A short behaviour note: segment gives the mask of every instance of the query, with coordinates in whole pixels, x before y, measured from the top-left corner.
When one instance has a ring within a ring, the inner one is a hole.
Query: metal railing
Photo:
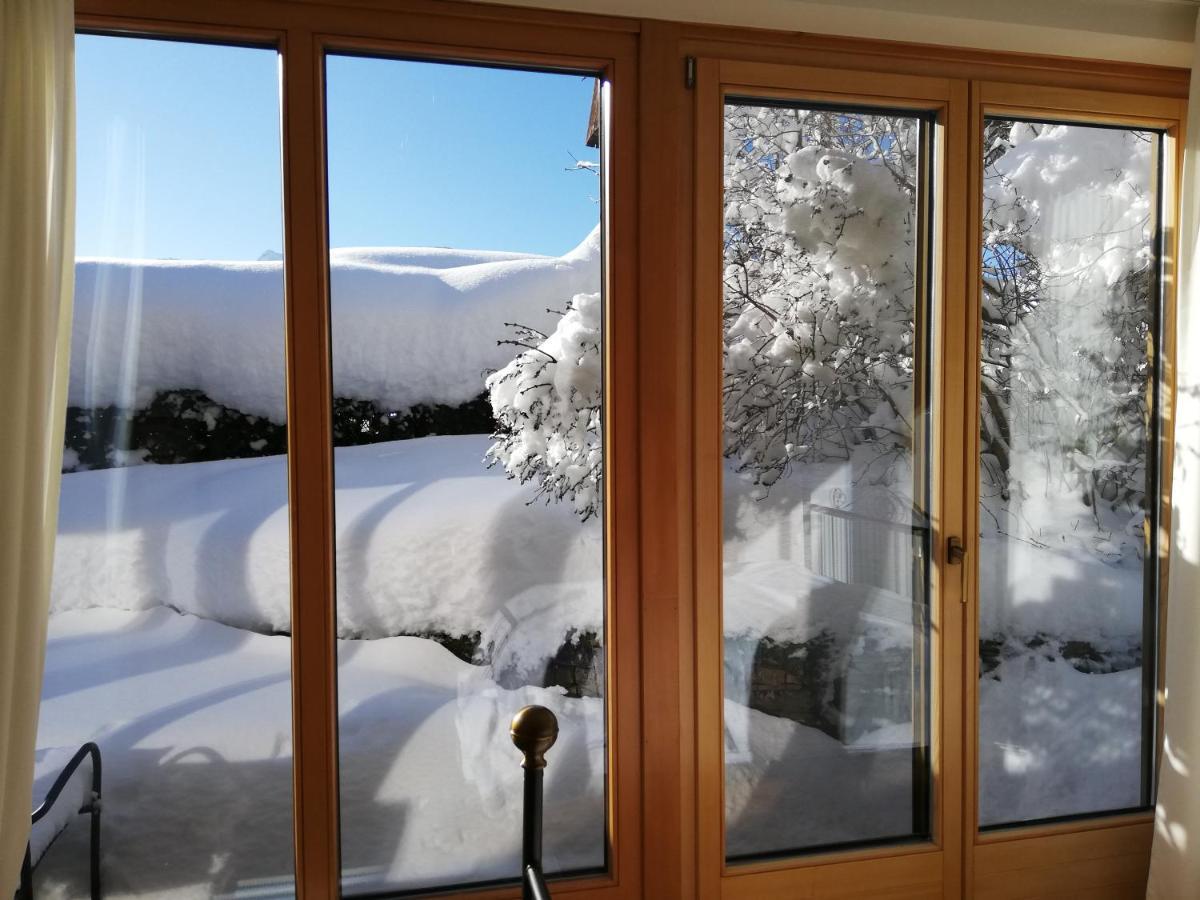
[[[101,891],[99,857],[100,849],[100,825],[102,782],[102,767],[100,751],[96,743],[88,742],[81,746],[57,777],[41,803],[32,813],[31,825],[35,825],[47,815],[86,758],[91,758],[91,787],[88,801],[76,812],[90,815],[90,895],[93,900],[101,900]],[[30,844],[27,845],[17,897],[21,900],[33,900],[32,874],[34,866]],[[57,838],[56,833],[42,853],[43,857]]]
[[[556,741],[559,729],[555,714],[545,707],[533,705],[522,708],[512,720],[510,731],[513,742],[523,755],[524,782],[523,827],[521,875],[523,900],[550,900],[551,895],[545,881],[542,859],[543,817],[543,777],[546,764],[545,754]]]

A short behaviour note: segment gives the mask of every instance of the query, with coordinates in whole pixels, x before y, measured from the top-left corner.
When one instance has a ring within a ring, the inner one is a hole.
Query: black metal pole
[[[522,871],[527,874],[530,869],[540,873],[542,866],[542,820],[544,768],[524,768],[524,777],[522,865]],[[525,879],[524,900],[533,900],[533,894],[530,888],[528,874]]]
[[[27,842],[20,878],[20,886],[18,892],[19,900],[33,900],[31,847]]]
[[[527,706],[519,711],[512,721],[510,733],[514,743],[524,755],[523,814],[521,877],[523,900],[550,900],[550,895],[545,883],[542,868],[543,812],[543,792],[544,770],[546,765],[545,754],[557,739],[558,727],[556,717],[549,709],[539,706]]]
[[[102,900],[101,875],[100,871],[102,791],[102,762],[99,749],[96,745],[90,744],[93,763],[90,811],[90,886],[91,900]]]

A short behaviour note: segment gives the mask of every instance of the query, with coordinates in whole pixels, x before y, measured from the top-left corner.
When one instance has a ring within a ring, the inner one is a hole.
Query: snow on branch
[[[576,294],[549,335],[513,324],[517,337],[503,342],[523,349],[510,363],[487,378],[486,385],[497,425],[486,459],[490,465],[501,465],[510,478],[537,486],[535,496],[557,501],[569,500],[584,521],[598,513],[601,501],[602,465],[601,410],[603,380],[601,348],[602,306],[600,293]]]
[[[913,295],[915,262],[913,240],[916,121],[900,117],[850,116],[793,109],[730,107],[726,116],[725,365],[725,453],[756,482],[760,498],[797,463],[849,458],[853,447],[866,444],[885,461],[910,446],[914,333]]]

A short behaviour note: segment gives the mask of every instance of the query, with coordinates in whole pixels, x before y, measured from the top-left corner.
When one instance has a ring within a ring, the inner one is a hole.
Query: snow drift
[[[487,251],[456,251],[433,248],[351,248],[331,251],[331,304],[335,394],[401,409],[420,403],[460,404],[481,394],[484,374],[508,364],[514,353],[496,342],[509,336],[508,321],[549,330],[569,297],[600,290],[600,236],[598,227],[577,248],[560,258]],[[200,389],[218,403],[281,423],[285,417],[283,272],[281,262],[80,259],[77,264],[68,406],[140,408],[159,391],[181,388]]]
[[[518,637],[538,659],[552,656],[570,627],[602,633],[602,532],[597,522],[581,523],[564,504],[529,504],[529,490],[484,465],[489,438],[474,435],[430,438],[337,449],[335,456],[339,635],[350,638],[441,632],[456,636],[482,631],[482,644],[494,643],[501,657]],[[138,611],[163,606],[259,633],[290,632],[289,531],[285,456],[163,466],[146,465],[64,475],[51,610],[104,607]]]

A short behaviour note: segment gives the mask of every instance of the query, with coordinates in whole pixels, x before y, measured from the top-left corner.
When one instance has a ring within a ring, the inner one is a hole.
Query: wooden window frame
[[[940,898],[1059,898],[1065,890],[1106,891],[1103,896],[1140,896],[1144,891],[1154,815],[1149,811],[1078,817],[1069,821],[981,832],[978,826],[978,489],[979,355],[981,336],[979,261],[983,180],[981,141],[984,115],[1008,113],[1082,123],[1151,128],[1162,131],[1164,167],[1160,415],[1159,532],[1160,620],[1165,619],[1173,411],[1178,191],[1186,104],[1169,84],[1152,93],[1088,90],[1053,65],[1035,72],[1045,83],[1032,83],[1026,68],[1012,81],[984,81],[931,49],[930,69],[945,75],[942,79],[914,75],[908,55],[886,70],[876,68],[887,45],[873,45],[874,54],[812,46],[815,38],[803,38],[826,67],[781,62],[780,48],[766,44],[751,51],[712,40],[692,41],[691,48],[710,55],[696,59],[694,259],[695,542],[698,859],[700,898],[839,897]],[[723,814],[721,616],[720,377],[722,108],[726,94],[938,110],[942,133],[934,243],[935,303],[933,346],[944,349],[929,375],[936,385],[931,459],[934,494],[931,518],[934,532],[931,613],[936,637],[933,655],[933,835],[931,841],[830,853],[816,852],[756,863],[725,864]],[[948,536],[960,536],[968,546],[967,562],[953,570],[942,559]],[[1124,73],[1114,73],[1109,87],[1127,86]],[[1160,627],[1158,653],[1161,661],[1165,630]],[[1155,753],[1161,755],[1161,726]]]
[[[962,231],[946,231],[948,185],[955,162],[948,149],[961,139],[967,111],[965,91],[951,79],[904,74],[882,79],[875,73],[701,57],[696,63],[696,136],[695,365],[696,579],[698,780],[701,898],[762,898],[808,896],[868,897],[873,895],[851,885],[889,886],[889,898],[940,897],[959,841],[958,814],[963,779],[961,754],[956,742],[958,719],[950,710],[960,707],[962,672],[955,655],[958,642],[944,637],[963,631],[962,582],[942,566],[946,534],[961,534],[961,495],[946,478],[946,460],[962,452],[955,444],[958,417],[948,415],[940,360],[952,358],[945,345],[956,338],[943,311],[958,271],[950,262],[963,258]],[[926,450],[931,491],[930,526],[932,530],[929,603],[930,679],[930,838],[853,849],[809,852],[762,861],[726,863],[724,822],[722,580],[722,375],[723,110],[729,96],[901,109],[933,115],[934,140],[932,216],[933,239],[919,265],[929,270],[931,366],[924,379],[931,392],[929,409],[931,444]]]
[[[1170,504],[1174,430],[1174,373],[1179,205],[1178,188],[1182,174],[1182,139],[1187,103],[1177,98],[1046,86],[1018,86],[994,82],[972,83],[970,245],[981,246],[983,182],[983,129],[986,116],[1011,115],[1077,123],[1152,129],[1162,132],[1162,212],[1161,307],[1158,403],[1158,559],[1159,592],[1156,685],[1155,747],[1143,749],[1153,754],[1154,773],[1161,755],[1167,583],[1170,536]],[[1130,891],[1130,895],[1144,895],[1154,817],[1153,810],[1079,816],[1045,824],[1015,825],[981,832],[979,825],[977,784],[964,793],[965,816],[973,842],[966,856],[966,878],[977,896],[1000,899],[1062,897],[1064,891]],[[977,475],[968,482],[968,536],[971,548],[965,568],[974,600],[968,604],[967,647],[978,647],[979,484]],[[969,774],[978,771],[978,653],[967,653],[966,700],[964,707]],[[974,390],[969,394],[968,420],[976,423],[969,436],[969,462],[979,458],[979,359],[982,343],[982,321],[976,313],[967,343]],[[970,308],[981,309],[981,279],[970,279]]]
[[[78,31],[245,44],[275,48],[281,53],[285,308],[292,607],[293,792],[296,890],[300,898],[336,897],[340,892],[331,345],[326,192],[324,62],[326,53],[349,52],[446,62],[486,62],[598,72],[611,84],[612,126],[608,135],[605,180],[606,399],[604,449],[606,457],[605,584],[607,695],[606,874],[558,880],[554,892],[586,900],[610,900],[638,896],[640,861],[640,720],[637,469],[628,462],[637,459],[635,267],[611,263],[635,258],[635,181],[628,174],[635,164],[637,73],[636,41],[628,26],[614,20],[594,19],[582,24],[564,15],[451,9],[434,3],[325,5],[268,0],[202,3],[158,3],[141,0],[79,0],[75,19]],[[521,895],[515,886],[461,891],[459,897],[508,898]]]
[[[928,843],[743,865],[727,876],[720,844],[720,746],[712,743],[714,662],[719,690],[719,631],[714,645],[714,515],[712,447],[700,452],[696,438],[721,427],[713,406],[714,332],[698,325],[714,302],[709,241],[698,228],[713,199],[711,135],[696,142],[703,103],[719,102],[720,85],[884,99],[930,91],[943,116],[934,267],[940,278],[935,344],[978,346],[978,272],[971,241],[977,240],[982,165],[973,129],[986,109],[1017,107],[1085,121],[1156,121],[1171,137],[1164,268],[1163,455],[1160,555],[1164,604],[1168,545],[1179,161],[1189,73],[1181,69],[817,35],[418,0],[75,0],[79,30],[271,46],[282,51],[289,497],[292,535],[294,805],[297,897],[337,897],[339,890],[332,419],[323,78],[326,50],[595,69],[613,80],[607,233],[606,576],[610,867],[607,875],[555,882],[554,891],[577,898],[812,897],[967,897],[1054,896],[1087,882],[1115,897],[1144,877],[1152,824],[1147,813],[980,834],[975,826],[976,554],[939,584],[944,535],[975,536],[977,430],[949,427],[953,420],[976,422],[978,361],[969,351],[948,355],[929,375],[939,402],[930,461],[935,501],[933,585],[943,631],[936,650],[935,838]],[[475,898],[516,898],[516,886],[455,894]],[[685,80],[689,58],[698,62],[694,92]],[[975,199],[943,204],[954,191]]]

